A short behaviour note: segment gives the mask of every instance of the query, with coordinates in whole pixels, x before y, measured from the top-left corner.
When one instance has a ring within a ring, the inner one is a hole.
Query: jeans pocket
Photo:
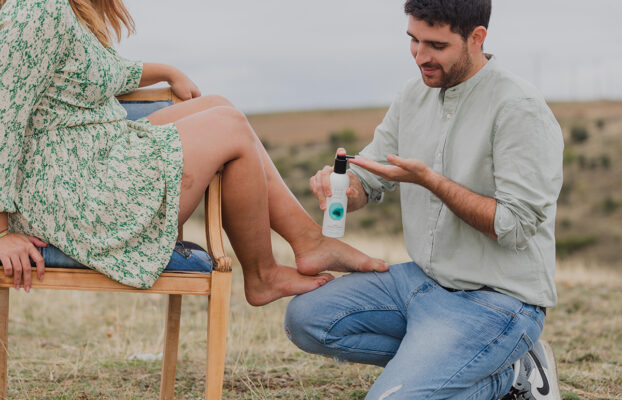
[[[508,356],[501,364],[493,373],[492,375],[499,373],[504,370],[510,366],[519,359],[525,354],[533,347],[533,343],[527,333],[523,333],[512,351]]]

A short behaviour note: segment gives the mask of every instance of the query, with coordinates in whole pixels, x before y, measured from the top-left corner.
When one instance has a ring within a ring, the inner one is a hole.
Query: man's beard
[[[445,71],[440,64],[427,63],[422,65],[421,67],[430,68],[435,68],[441,71],[441,75],[440,82],[430,87],[439,87],[445,89],[455,86],[463,81],[470,72],[473,64],[468,52],[466,45],[465,44],[461,56],[456,63],[451,66],[448,72]],[[424,83],[425,81],[425,75],[424,77]]]

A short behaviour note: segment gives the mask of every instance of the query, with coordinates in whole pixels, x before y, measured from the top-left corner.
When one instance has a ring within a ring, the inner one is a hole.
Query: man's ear
[[[469,47],[471,52],[479,51],[483,49],[483,44],[487,35],[487,29],[483,26],[479,26],[474,29],[469,38]]]

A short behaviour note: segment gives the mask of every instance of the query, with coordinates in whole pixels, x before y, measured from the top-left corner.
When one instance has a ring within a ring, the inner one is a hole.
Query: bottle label
[[[330,204],[329,210],[329,214],[331,219],[336,220],[340,220],[344,218],[345,212],[344,208],[342,204],[338,202],[337,202]]]

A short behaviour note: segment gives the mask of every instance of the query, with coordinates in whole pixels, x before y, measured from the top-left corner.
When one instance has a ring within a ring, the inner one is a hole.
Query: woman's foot
[[[253,277],[245,275],[244,279],[245,287],[245,295],[248,303],[254,306],[259,306],[267,304],[280,298],[309,292],[322,286],[334,278],[333,276],[327,273],[313,274],[315,276],[302,275],[297,269],[278,264],[273,267],[268,269],[263,269],[260,276]]]
[[[383,272],[388,271],[389,265],[384,261],[380,259],[370,257],[349,245],[336,239],[324,237],[320,234],[310,240],[298,242],[294,249],[298,271],[302,274],[309,275],[315,275],[327,270],[346,272],[369,272],[374,271]]]

